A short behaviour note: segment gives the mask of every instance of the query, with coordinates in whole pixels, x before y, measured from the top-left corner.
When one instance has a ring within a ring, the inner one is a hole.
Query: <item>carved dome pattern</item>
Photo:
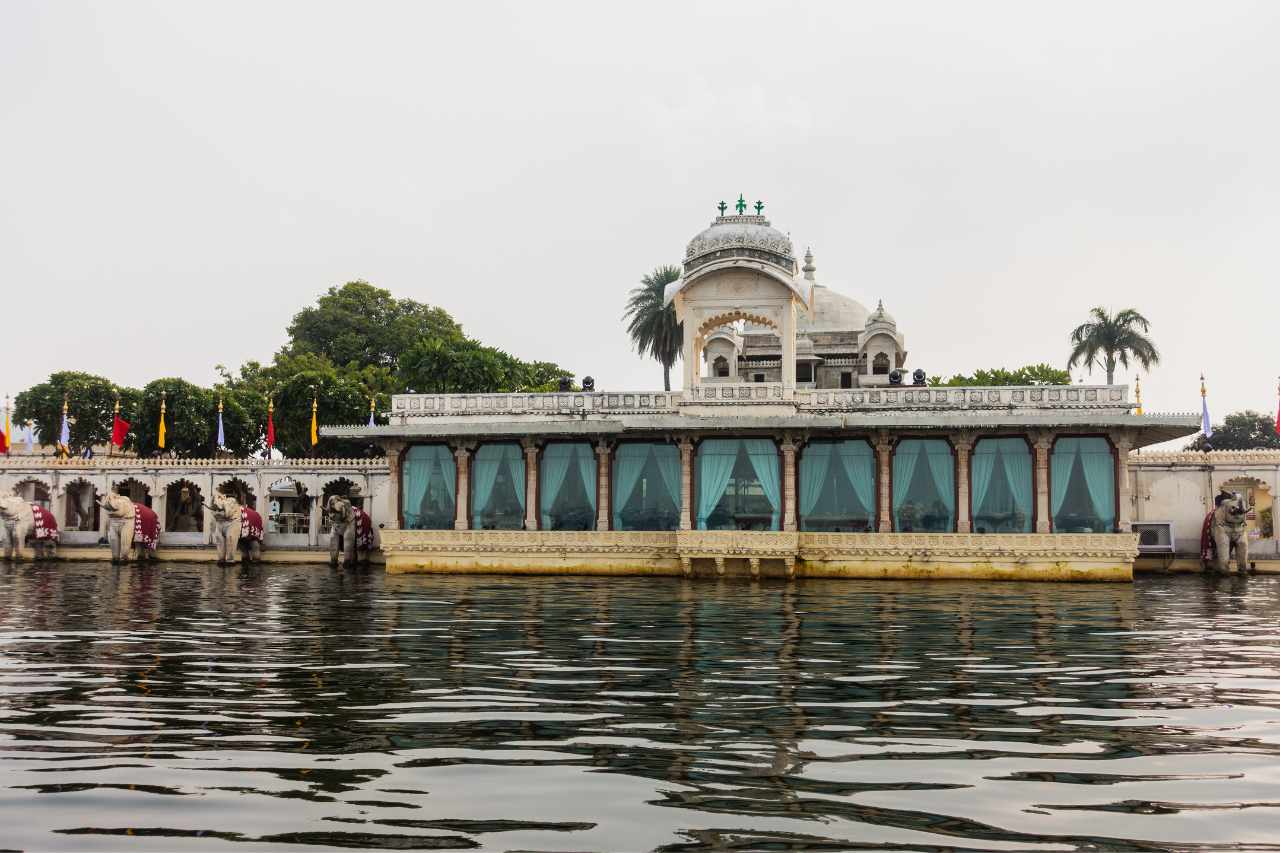
[[[739,215],[718,217],[709,227],[698,234],[687,245],[685,260],[685,272],[712,261],[727,257],[748,257],[769,262],[794,274],[796,267],[793,244],[788,236],[774,229],[764,216]]]

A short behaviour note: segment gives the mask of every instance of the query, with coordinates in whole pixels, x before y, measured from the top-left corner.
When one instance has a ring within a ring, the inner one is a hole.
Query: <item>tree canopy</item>
[[[671,391],[670,370],[680,356],[683,348],[683,324],[677,320],[674,306],[665,303],[665,287],[681,277],[681,270],[679,266],[664,265],[643,276],[640,283],[630,291],[624,314],[628,333],[637,352],[651,357],[663,365],[664,390]]]
[[[1100,306],[1090,310],[1091,319],[1076,327],[1069,336],[1072,350],[1067,363],[1068,370],[1078,364],[1083,364],[1091,372],[1094,367],[1099,365],[1105,370],[1107,384],[1114,384],[1114,376],[1117,365],[1129,367],[1131,359],[1147,370],[1160,362],[1159,351],[1148,336],[1150,322],[1135,309],[1124,309],[1113,315]]]
[[[81,372],[64,371],[52,374],[47,381],[17,394],[12,419],[19,424],[32,420],[42,442],[51,445],[59,440],[64,398],[67,404],[70,440],[69,451],[77,455],[87,447],[106,445],[111,438],[115,401],[118,392],[121,405],[121,416],[133,422],[141,399],[141,392],[136,389],[116,386],[108,378]],[[126,441],[126,449],[130,449],[136,439],[136,420]]]
[[[976,370],[971,376],[957,374],[945,380],[938,378],[931,379],[929,384],[933,386],[1006,386],[1037,385],[1070,385],[1070,374],[1066,371],[1042,363],[1022,367],[1011,370],[1003,368],[985,369]]]
[[[1227,415],[1222,423],[1213,425],[1213,437],[1206,442],[1204,435],[1200,434],[1184,448],[1188,450],[1203,451],[1208,449],[1226,450],[1280,449],[1280,436],[1276,431],[1276,421],[1269,415],[1250,410],[1246,410]]]

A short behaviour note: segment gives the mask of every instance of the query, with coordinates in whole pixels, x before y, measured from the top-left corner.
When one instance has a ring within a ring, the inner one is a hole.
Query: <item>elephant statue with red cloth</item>
[[[227,565],[243,559],[255,563],[261,561],[261,548],[263,540],[263,524],[259,513],[242,504],[233,496],[219,494],[214,496],[210,509],[214,520],[213,540],[218,552],[218,565]]]
[[[331,527],[330,554],[330,566],[348,566],[359,562],[367,564],[374,546],[374,537],[370,515],[341,495],[331,495],[325,506],[326,515]]]
[[[154,560],[159,537],[158,517],[154,511],[142,504],[133,502],[129,497],[113,493],[106,493],[99,503],[108,516],[107,538],[111,551],[113,565],[128,561],[134,551],[138,561]]]
[[[1242,498],[1234,493],[1222,491],[1216,500],[1216,509],[1205,518],[1201,540],[1203,563],[1219,572],[1230,573],[1231,552],[1235,554],[1237,569],[1240,574],[1246,574],[1249,570],[1248,538],[1246,525],[1248,508]]]
[[[60,534],[56,521],[49,511],[18,496],[6,496],[0,499],[0,540],[3,540],[4,559],[26,559],[24,550],[27,539],[31,539],[36,558],[55,557]]]

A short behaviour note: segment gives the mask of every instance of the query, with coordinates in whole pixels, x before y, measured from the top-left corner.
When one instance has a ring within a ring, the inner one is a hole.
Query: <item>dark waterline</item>
[[[655,579],[389,576],[308,566],[241,570],[189,565],[114,569],[106,564],[0,567],[0,848],[38,850],[371,849],[613,850],[1280,849],[1280,578],[1148,577],[1129,585],[694,581]]]

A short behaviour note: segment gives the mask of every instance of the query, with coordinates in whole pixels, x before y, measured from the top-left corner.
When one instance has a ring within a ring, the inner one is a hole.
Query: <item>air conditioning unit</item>
[[[1145,521],[1131,523],[1131,531],[1138,534],[1138,548],[1140,554],[1174,554],[1172,531],[1172,522],[1154,521]]]

